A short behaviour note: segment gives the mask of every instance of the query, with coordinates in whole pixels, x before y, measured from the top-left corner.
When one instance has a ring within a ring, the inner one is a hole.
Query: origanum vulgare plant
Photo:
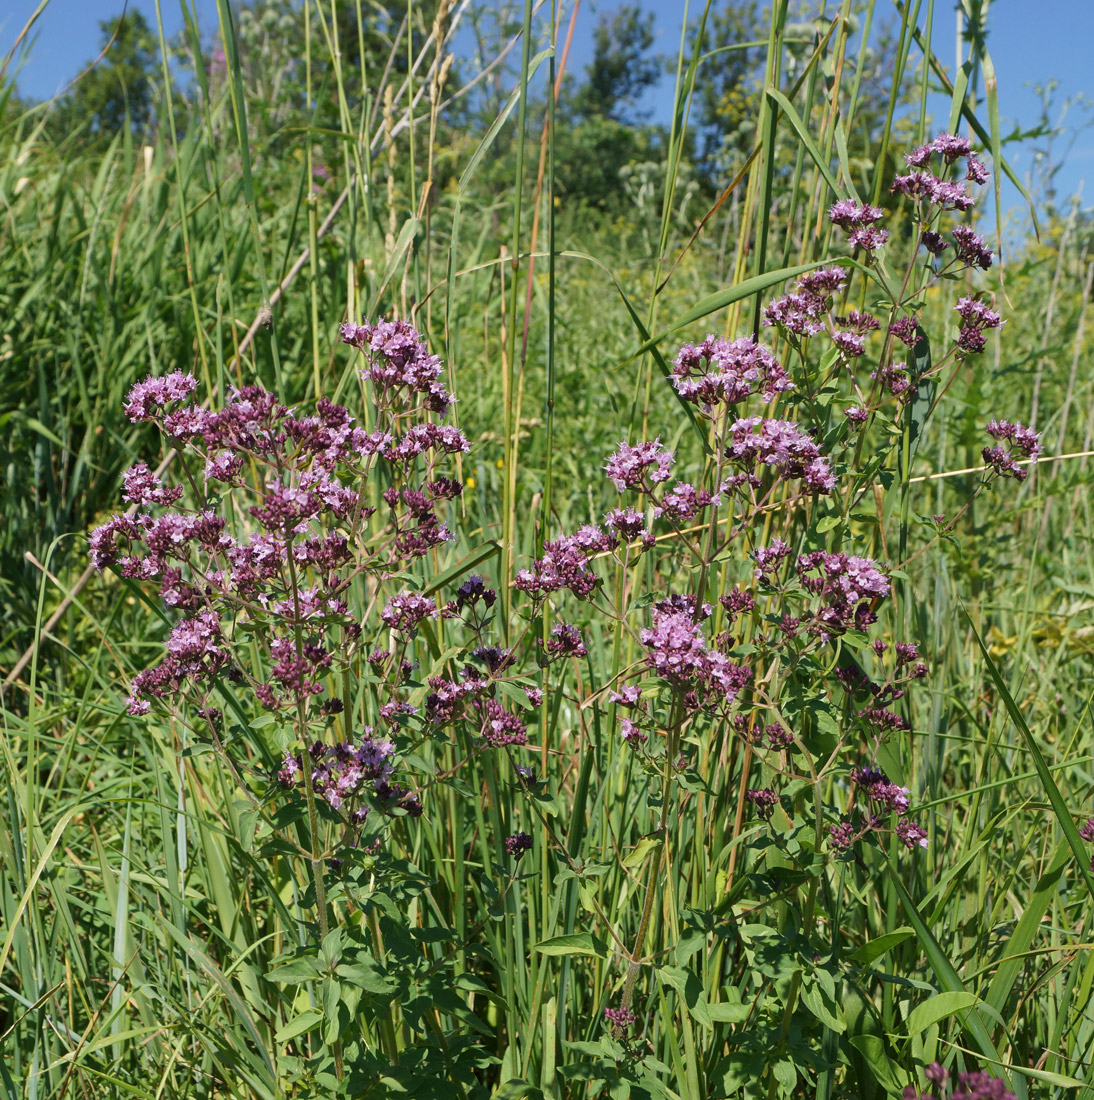
[[[620,443],[603,463],[620,505],[572,534],[547,533],[542,552],[505,579],[517,592],[516,616],[497,640],[495,588],[467,567],[440,572],[441,552],[456,536],[449,505],[462,493],[453,458],[470,445],[444,418],[450,406],[439,361],[405,321],[343,326],[343,342],[361,351],[367,427],[324,398],[307,414],[254,386],[231,392],[219,412],[197,405],[195,379],[179,372],[134,386],[126,407],[132,420],[154,423],[176,448],[177,484],[168,487],[141,462],[124,477],[129,510],[91,533],[93,563],[155,588],[174,619],[161,662],[134,677],[129,712],[168,709],[217,751],[266,826],[266,851],[307,870],[298,895],[314,935],[268,977],[320,989],[321,1012],[304,1013],[285,1041],[310,1033],[309,1056],[283,1062],[292,1080],[352,1090],[440,1074],[473,1096],[499,1082],[495,1068],[515,1030],[472,1024],[450,965],[488,920],[520,919],[509,892],[529,863],[556,870],[558,887],[579,878],[592,940],[552,944],[550,955],[615,952],[620,965],[588,1004],[603,1014],[603,1035],[558,1072],[583,1084],[663,1077],[645,994],[650,976],[682,992],[680,1004],[722,1030],[709,1071],[727,1092],[752,1079],[790,1096],[800,1075],[816,1072],[819,1029],[838,1019],[839,924],[817,912],[822,877],[841,866],[851,872],[872,846],[882,858],[913,857],[931,838],[891,745],[912,732],[908,690],[929,675],[929,659],[904,632],[899,598],[910,520],[907,486],[913,456],[937,399],[1002,319],[979,294],[960,298],[954,330],[935,354],[918,318],[923,293],[937,281],[992,264],[984,241],[958,220],[987,174],[965,140],[946,134],[907,156],[909,171],[892,185],[910,204],[915,246],[902,272],[888,270],[882,210],[850,199],[832,205],[830,220],[846,234],[856,260],[821,263],[762,311],[767,331],[680,347],[669,382],[698,428],[704,454],[691,481],[675,477],[676,455],[656,439]],[[553,666],[581,668],[579,704],[613,743],[606,759],[646,786],[649,818],[637,850],[575,853],[556,831],[560,777],[538,773],[522,755],[532,721],[550,742],[563,676]],[[461,938],[439,926],[428,933],[452,946],[432,960],[406,934],[411,905],[425,937],[429,906],[417,904],[440,870],[396,857],[413,849],[432,786],[461,783],[481,774],[478,788],[459,788],[497,809],[499,779],[507,775],[522,805],[520,826],[491,814],[498,864],[482,881],[486,915]],[[732,777],[734,813],[716,828],[727,844],[708,863],[725,903],[700,913],[670,888],[679,878],[684,818]],[[1024,426],[993,421],[977,494],[1002,477],[1022,479],[1041,446]],[[705,944],[726,968],[744,959],[756,988],[730,1002],[721,976],[707,989],[682,964]],[[613,901],[590,884],[590,866],[609,856],[635,881]],[[959,516],[925,521],[926,539],[952,537]],[[612,640],[613,658],[591,653],[587,623]],[[774,917],[745,919],[770,904]]]
[[[789,1096],[803,1067],[818,1068],[808,1042],[838,1019],[839,930],[817,914],[818,889],[828,866],[861,863],[863,845],[873,845],[894,862],[927,846],[930,829],[916,817],[910,788],[886,772],[902,765],[890,743],[911,733],[907,691],[930,672],[915,642],[901,635],[901,607],[881,630],[879,612],[906,578],[889,560],[903,564],[910,517],[907,488],[912,458],[937,399],[1003,320],[980,295],[960,297],[954,334],[934,353],[918,318],[924,292],[937,282],[990,266],[993,257],[980,237],[954,218],[973,207],[969,186],[987,181],[986,170],[963,138],[946,134],[907,155],[910,172],[893,180],[892,191],[910,199],[914,246],[902,272],[886,267],[882,209],[849,199],[833,204],[829,219],[846,233],[858,263],[819,265],[762,312],[777,345],[767,347],[756,334],[684,345],[673,362],[670,383],[699,419],[705,454],[698,481],[674,480],[674,455],[657,439],[620,443],[603,468],[624,500],[596,526],[547,543],[545,556],[517,574],[516,587],[531,596],[533,617],[564,588],[629,637],[633,658],[603,690],[620,738],[651,779],[651,816],[643,845],[638,909],[613,915],[612,939],[626,945],[618,986],[604,1014],[608,1031],[599,1053],[604,1083],[622,1059],[648,1077],[639,978],[650,967],[705,1022],[694,997],[718,994],[691,972],[666,964],[666,952],[680,961],[705,941],[745,957],[754,973],[755,996],[724,1007],[722,1019],[749,1023],[726,1039],[731,1054],[718,1072],[727,1091],[762,1079]],[[724,874],[726,904],[758,892],[773,899],[741,908],[754,913],[773,903],[774,921],[721,920],[727,910],[687,913],[683,899],[668,900],[692,857],[675,838],[705,835],[702,827],[684,828],[685,794],[710,793],[711,766],[731,753],[740,785]],[[1018,424],[992,421],[976,496],[1000,477],[1022,480],[1041,447],[1034,433]],[[928,541],[952,535],[959,516],[925,521]],[[616,562],[615,584],[600,585],[590,562],[608,556]],[[642,591],[650,576],[672,578],[665,592]],[[738,863],[754,873],[743,887]],[[852,295],[873,308],[848,308]]]
[[[359,426],[346,409],[322,397],[311,415],[286,407],[258,386],[232,391],[221,411],[209,411],[195,402],[196,380],[179,372],[137,384],[125,404],[130,419],[156,425],[174,445],[180,484],[169,488],[141,462],[125,474],[124,498],[133,507],[92,531],[89,550],[95,566],[156,587],[174,621],[161,662],[135,676],[128,711],[138,717],[155,707],[173,712],[219,753],[271,833],[267,852],[302,857],[311,874],[300,890],[304,906],[315,911],[319,954],[295,959],[269,976],[288,982],[318,980],[338,960],[340,981],[325,974],[327,1006],[319,1057],[304,1068],[317,1081],[346,1079],[347,1066],[361,1075],[400,1059],[390,1005],[408,998],[409,984],[438,984],[445,975],[414,955],[384,970],[381,920],[420,891],[425,881],[411,865],[384,858],[383,843],[391,827],[411,828],[424,809],[420,781],[400,774],[399,757],[459,721],[467,756],[525,742],[524,720],[493,698],[510,656],[482,640],[497,594],[474,574],[427,586],[416,566],[455,538],[444,511],[463,492],[451,459],[469,446],[459,429],[439,422],[451,406],[439,361],[406,322],[344,325],[343,340],[365,356],[361,374],[372,398],[372,430]],[[459,631],[466,663],[456,679],[417,680],[412,638],[426,628],[435,647],[447,629]],[[515,861],[527,850],[529,837],[516,833],[504,846]],[[360,1011],[375,1030],[343,1043]],[[365,912],[370,941],[344,918],[352,911]],[[523,697],[529,709],[540,702],[530,681]]]

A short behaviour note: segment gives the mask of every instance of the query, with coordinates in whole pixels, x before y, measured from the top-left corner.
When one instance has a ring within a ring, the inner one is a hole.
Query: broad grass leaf
[[[971,992],[948,992],[935,995],[912,1010],[907,1019],[906,1024],[908,1035],[913,1037],[950,1016],[971,1008],[979,1002],[979,998]]]
[[[590,956],[603,958],[607,956],[608,945],[598,937],[590,933],[575,933],[560,936],[540,942],[533,947],[533,951],[548,956]]]
[[[277,1044],[284,1044],[297,1037],[317,1027],[323,1020],[323,1014],[316,1010],[306,1010],[288,1022],[276,1032],[274,1037]]]
[[[912,928],[901,928],[881,936],[867,943],[850,953],[847,957],[851,960],[863,966],[869,966],[893,948],[904,942],[915,934]]]

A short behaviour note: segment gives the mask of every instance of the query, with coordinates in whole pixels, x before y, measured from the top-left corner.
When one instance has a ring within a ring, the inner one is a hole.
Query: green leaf
[[[1089,1084],[1073,1077],[1044,1070],[1017,1066],[1011,1067],[1015,1072],[1060,1088],[1074,1089],[1081,1088]]]
[[[265,976],[270,981],[292,984],[315,980],[323,975],[317,961],[313,956],[303,956],[292,960],[268,972]]]
[[[737,1004],[730,1002],[720,1002],[706,1005],[710,1019],[716,1022],[741,1023],[748,1019],[751,1014],[751,1006],[746,1004]]]
[[[863,966],[869,966],[876,960],[884,955],[894,947],[902,943],[915,934],[913,929],[904,927],[882,936],[865,944],[847,955],[849,959]]]
[[[926,1001],[916,1006],[909,1015],[906,1022],[908,1037],[919,1034],[940,1021],[974,1006],[979,1002],[979,998],[971,992],[945,992],[931,997]]]
[[[1065,840],[1060,842],[1048,867],[1038,880],[1023,915],[999,955],[1003,960],[989,986],[984,1002],[1001,1014],[1014,984],[1021,972],[1025,963],[1024,954],[1029,950],[1035,936],[1039,932],[1042,920],[1056,894],[1058,883],[1064,868],[1069,861],[1069,846]]]
[[[809,155],[816,165],[834,195],[838,197],[845,197],[845,192],[841,188],[828,163],[821,154],[801,117],[785,95],[774,88],[767,88],[766,93],[780,108],[797,134]]]
[[[518,84],[514,89],[487,132],[470,157],[461,175],[459,182],[459,190],[461,194],[466,191],[480,161],[501,130],[512,111],[526,92],[525,88]],[[544,60],[555,53],[551,47],[538,52],[528,65],[528,74],[529,80]]]
[[[809,986],[803,985],[800,994],[801,1001],[809,1011],[823,1024],[835,1033],[842,1034],[846,1029],[846,1023],[835,1014],[838,1009],[834,1001],[830,1000],[821,989],[815,986]]]
[[[275,1033],[275,1043],[283,1044],[313,1029],[323,1021],[323,1014],[315,1010],[307,1010],[292,1019]]]
[[[863,1055],[869,1071],[890,1093],[899,1094],[905,1079],[904,1075],[888,1057],[884,1042],[880,1036],[871,1034],[856,1034],[848,1037],[848,1041]]]
[[[533,951],[549,956],[593,956],[603,958],[607,956],[608,948],[604,941],[590,933],[576,933],[556,937],[541,942],[533,947]]]
[[[947,992],[965,992],[963,985],[955,969],[920,913],[905,886],[897,868],[887,861],[890,878],[920,942],[938,984]],[[977,1008],[973,1007],[963,1022],[963,1027],[971,1036],[982,1054],[1002,1067],[1006,1066],[996,1049]],[[1024,1082],[1020,1079],[1007,1075],[1006,1082],[1020,1100],[1028,1100],[1028,1095]]]
[[[937,384],[935,377],[925,377],[933,365],[929,340],[925,331],[921,326],[917,326],[916,333],[918,339],[913,349],[913,363],[911,373],[915,386],[912,398],[906,409],[906,430],[908,434],[908,463],[909,469],[921,442],[924,428],[935,399]],[[901,467],[902,476],[909,473]]]
[[[490,1095],[490,1100],[542,1100],[543,1094],[540,1089],[525,1080],[517,1078],[511,1078],[497,1087]]]
[[[362,952],[356,955],[355,962],[342,964],[336,967],[336,973],[342,978],[353,983],[369,993],[380,996],[388,996],[396,990],[396,982],[384,973],[377,961],[370,955]]]
[[[707,296],[679,317],[671,326],[645,341],[629,358],[634,358],[653,348],[671,334],[731,304],[764,292],[774,286],[822,266],[830,261],[824,261],[780,269],[750,278],[734,286]]]
[[[794,1088],[797,1082],[798,1075],[796,1067],[793,1061],[784,1059],[774,1063],[772,1070],[774,1077],[784,1088],[789,1090]]]
[[[452,982],[453,988],[467,992],[472,992],[485,998],[508,1012],[508,1003],[502,995],[488,986],[483,980],[476,975],[464,973],[453,977]]]
[[[632,870],[641,867],[649,856],[661,847],[663,839],[658,833],[657,835],[643,837],[636,846],[626,857],[623,861],[623,866]]]
[[[687,1008],[689,1013],[698,1023],[707,1028],[712,1028],[713,1024],[706,999],[703,993],[703,986],[698,976],[693,972],[680,967],[666,966],[657,968],[657,977],[675,990]]]
[[[502,680],[497,680],[495,683],[499,693],[507,697],[511,702],[515,704],[518,710],[532,710],[532,704],[523,688],[515,684]]]

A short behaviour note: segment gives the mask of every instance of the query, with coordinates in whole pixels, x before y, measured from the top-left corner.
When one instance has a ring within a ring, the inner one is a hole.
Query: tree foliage
[[[101,59],[83,74],[55,108],[51,127],[58,136],[82,134],[92,145],[105,145],[117,134],[127,130],[136,136],[147,136],[155,124],[157,95],[156,82],[159,65],[158,42],[140,9],[132,8],[121,15],[99,23],[101,31]]]

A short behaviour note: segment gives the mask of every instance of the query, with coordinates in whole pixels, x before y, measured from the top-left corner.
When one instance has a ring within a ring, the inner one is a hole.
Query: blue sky
[[[1015,124],[1027,129],[1036,123],[1041,109],[1034,86],[1057,80],[1057,115],[1067,99],[1085,95],[1094,104],[1094,67],[1090,59],[1094,30],[1094,0],[997,0],[990,7],[988,44],[998,75],[1000,110],[1007,130]],[[99,35],[98,22],[120,12],[123,0],[51,0],[34,27],[34,46],[17,79],[22,92],[35,98],[47,98],[63,88],[98,51]],[[1079,131],[1058,180],[1060,199],[1081,189],[1089,176],[1092,184],[1083,190],[1083,206],[1094,203],[1094,127]],[[644,0],[644,6],[656,14],[659,51],[675,54],[686,0]],[[589,59],[589,33],[598,12],[613,10],[615,0],[583,0],[569,68],[577,73]],[[37,5],[37,0],[5,0],[0,6],[0,53],[5,55]],[[956,19],[952,3],[936,2],[935,47],[950,67],[955,61]],[[1033,168],[1035,151],[1028,145],[1010,150],[1009,156],[1023,179]],[[195,0],[200,23],[210,33],[216,26],[215,0]],[[166,30],[172,34],[182,25],[177,0],[161,0]],[[152,23],[156,22],[154,0],[131,0],[131,5],[144,11]],[[1094,121],[1094,110],[1071,109],[1067,122]],[[663,92],[650,97],[655,119],[669,97]],[[1011,190],[1005,196],[1007,207],[1019,197]],[[692,13],[701,10],[700,0],[690,0]]]

